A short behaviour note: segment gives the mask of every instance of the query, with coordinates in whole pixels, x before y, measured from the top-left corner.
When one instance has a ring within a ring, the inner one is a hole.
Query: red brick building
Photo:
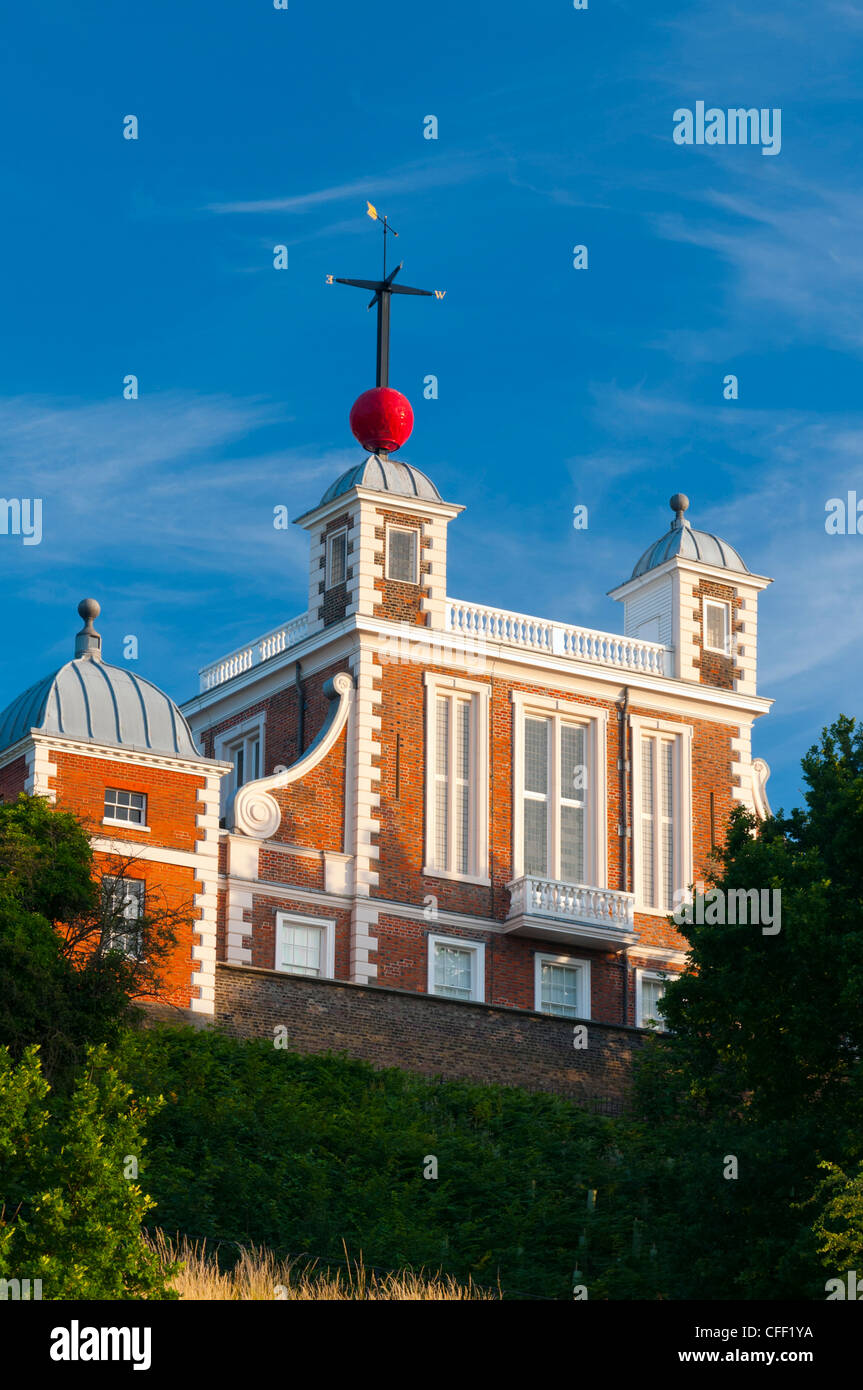
[[[41,796],[82,818],[91,831],[97,870],[124,911],[130,928],[121,945],[134,951],[134,921],[150,908],[166,907],[179,927],[175,951],[163,978],[163,1001],[198,1014],[212,1015],[214,1009],[218,876],[219,782],[231,770],[201,756],[181,711],[163,692],[131,671],[102,661],[101,639],[92,626],[100,605],[84,599],[78,609],[86,624],[76,637],[74,658],[14,700],[0,716],[0,798],[10,800],[22,792]]]
[[[98,823],[94,845],[106,864],[133,854],[140,887],[126,887],[131,911],[151,884],[192,905],[192,925],[166,980],[166,997],[197,1012],[213,1014],[216,962],[620,1025],[656,1019],[665,974],[682,968],[684,941],[666,919],[683,892],[704,874],[732,807],[737,800],[764,814],[766,766],[751,757],[751,725],[771,704],[756,692],[757,601],[769,580],[751,572],[731,546],[687,522],[685,497],[671,499],[676,518],[611,595],[623,605],[621,636],[457,600],[447,594],[448,529],[462,508],[444,501],[429,478],[381,450],[341,476],[299,523],[310,535],[308,611],[202,670],[200,693],[179,709],[149,682],[103,661],[89,600],[74,659],[13,703],[0,718],[0,794],[38,792]]]
[[[634,1026],[656,1016],[664,973],[681,968],[685,942],[667,920],[676,898],[703,874],[735,800],[762,812],[767,766],[751,759],[751,725],[771,704],[756,693],[757,600],[768,580],[752,573],[731,546],[689,525],[686,498],[673,498],[676,519],[612,595],[624,605],[622,637],[455,600],[446,593],[449,527],[462,509],[444,501],[428,477],[381,452],[346,472],[298,522],[310,535],[309,611],[203,670],[200,694],[183,708],[205,754],[235,768],[224,784],[218,956],[232,963]]]

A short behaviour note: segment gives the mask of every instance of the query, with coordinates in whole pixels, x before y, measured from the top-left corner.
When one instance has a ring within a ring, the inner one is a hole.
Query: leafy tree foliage
[[[133,957],[121,945],[129,926],[117,895],[109,890],[106,874],[96,868],[86,827],[74,815],[52,808],[46,800],[22,795],[15,803],[0,804],[0,1042],[19,1058],[27,1046],[38,1041],[46,1074],[54,1085],[67,1085],[90,1043],[115,1040],[122,1024],[133,1021],[130,999],[159,993],[162,968],[187,910],[168,909],[156,891],[148,893],[148,912],[140,921],[141,952]],[[129,863],[117,860],[110,864],[110,876],[128,876]]]
[[[64,1098],[52,1097],[35,1048],[28,1048],[16,1066],[7,1049],[0,1049],[0,1279],[41,1280],[43,1299],[102,1299],[170,1297],[157,1259],[143,1242],[140,1222],[153,1203],[130,1174],[143,1149],[142,1127],[149,1108],[133,1100],[129,1089],[110,1066],[104,1048],[92,1051],[70,1094]]]

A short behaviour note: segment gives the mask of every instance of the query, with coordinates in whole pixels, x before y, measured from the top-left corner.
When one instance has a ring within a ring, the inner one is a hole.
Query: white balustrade
[[[549,917],[574,923],[596,924],[625,931],[632,929],[634,922],[634,895],[615,890],[603,889],[528,875],[515,880],[508,885],[511,898],[509,919],[520,915]]]
[[[672,674],[671,649],[663,644],[546,620],[468,602],[446,598],[446,628],[476,642],[489,641],[596,664],[661,676]]]
[[[231,653],[200,671],[200,689],[205,692],[299,643],[305,635],[309,623],[307,612],[272,630],[259,639]]]
[[[622,670],[630,670],[659,676],[672,674],[671,649],[662,644],[552,621],[477,604],[446,598],[446,631],[461,635],[475,647],[485,641]],[[201,670],[200,687],[202,691],[211,689],[298,643],[307,634],[308,613],[295,618]]]

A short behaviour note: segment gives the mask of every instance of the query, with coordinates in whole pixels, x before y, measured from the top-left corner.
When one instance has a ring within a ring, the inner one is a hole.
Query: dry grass
[[[153,1239],[145,1237],[165,1267],[179,1260],[183,1267],[171,1282],[182,1300],[365,1300],[369,1301],[462,1300],[493,1300],[500,1294],[473,1285],[471,1280],[464,1286],[447,1275],[405,1272],[381,1275],[366,1269],[362,1259],[347,1263],[347,1269],[318,1268],[316,1261],[278,1261],[269,1250],[252,1246],[240,1249],[239,1258],[230,1273],[220,1270],[215,1253],[207,1251],[205,1241],[193,1243],[183,1236],[176,1244],[160,1230]]]

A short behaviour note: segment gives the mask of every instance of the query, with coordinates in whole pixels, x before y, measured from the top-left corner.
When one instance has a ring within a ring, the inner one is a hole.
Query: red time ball
[[[406,442],[413,429],[413,412],[409,401],[403,394],[389,387],[376,387],[366,391],[357,398],[350,412],[350,427],[357,440],[369,453],[393,452]]]

